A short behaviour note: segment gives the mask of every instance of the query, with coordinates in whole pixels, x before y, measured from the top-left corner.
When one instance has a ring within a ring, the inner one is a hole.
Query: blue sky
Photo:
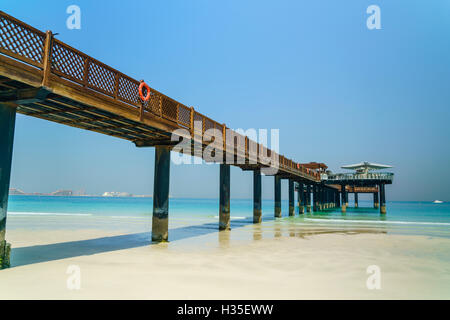
[[[342,165],[364,161],[370,161],[395,165],[395,182],[387,188],[387,200],[450,200],[450,150],[448,146],[450,111],[450,3],[444,0],[426,1],[260,1],[29,1],[3,0],[0,9],[44,31],[48,29],[59,33],[58,38],[136,79],[144,79],[154,88],[233,128],[280,128],[280,152],[300,162],[318,161],[327,163],[334,172]],[[27,191],[48,192],[63,188],[96,193],[107,191],[125,191],[137,194],[153,194],[154,149],[136,149],[130,142],[25,116],[17,115],[11,186]],[[171,167],[171,195],[175,197],[218,197],[218,165],[186,166]],[[232,198],[250,198],[252,194],[252,174],[232,168]],[[82,14],[82,30],[66,29],[66,8],[72,4],[80,6]],[[381,30],[368,30],[366,9],[371,3],[381,7]],[[263,192],[265,198],[273,197],[273,178],[264,177]],[[287,195],[287,182],[283,181],[283,195]]]

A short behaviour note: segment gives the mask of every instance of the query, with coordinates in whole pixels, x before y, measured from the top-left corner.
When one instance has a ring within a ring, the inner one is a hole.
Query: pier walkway
[[[16,112],[66,125],[96,132],[131,141],[138,147],[155,147],[155,179],[154,184],[152,236],[153,241],[163,241],[168,239],[168,205],[170,162],[170,153],[179,141],[185,139],[190,147],[181,151],[208,161],[220,163],[220,193],[219,226],[220,230],[229,229],[230,219],[230,164],[254,172],[254,223],[261,222],[261,173],[274,176],[275,190],[275,217],[281,217],[281,179],[289,179],[289,215],[295,215],[294,192],[298,192],[299,212],[311,211],[311,193],[313,197],[313,209],[318,210],[339,205],[339,188],[323,183],[321,176],[322,166],[315,164],[301,164],[262,145],[199,112],[195,109],[171,98],[152,88],[143,90],[143,95],[149,95],[149,100],[144,102],[138,94],[141,81],[134,79],[72,47],[55,38],[51,31],[42,32],[0,11],[0,151],[2,155],[0,162],[1,169],[0,194],[1,203],[0,222],[0,241],[4,241],[5,226]],[[212,159],[204,156],[206,148],[213,143],[215,148]],[[216,136],[221,132],[221,140]],[[231,164],[226,159],[233,159]]]

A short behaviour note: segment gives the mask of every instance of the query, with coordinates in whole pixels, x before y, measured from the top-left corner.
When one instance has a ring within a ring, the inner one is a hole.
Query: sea
[[[255,229],[252,222],[253,203],[251,199],[231,199],[231,230],[238,230],[241,238],[257,238],[279,236],[283,234],[301,236],[317,233],[330,232],[355,233],[360,232],[374,232],[417,235],[432,237],[450,237],[450,202],[441,203],[408,201],[387,201],[387,215],[381,215],[378,209],[374,209],[372,201],[359,200],[359,207],[355,208],[350,202],[346,213],[342,213],[340,208],[329,209],[324,211],[299,214],[297,206],[295,216],[288,217],[288,200],[282,201],[282,218],[274,218],[274,200],[263,200],[262,206],[263,210],[261,227]],[[131,197],[53,196],[9,195],[7,230],[18,229],[38,230],[47,229],[103,229],[120,230],[124,232],[150,232],[153,202],[151,197]],[[218,199],[193,199],[171,198],[169,202],[169,241],[195,237],[218,232],[218,213],[219,203]]]

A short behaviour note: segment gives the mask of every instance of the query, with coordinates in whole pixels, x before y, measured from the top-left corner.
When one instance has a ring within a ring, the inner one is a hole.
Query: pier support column
[[[374,203],[374,207],[376,210],[379,206],[379,201],[378,192],[374,192],[373,195]]]
[[[318,192],[319,186],[317,185],[313,185],[313,212],[319,211],[318,210]]]
[[[385,195],[385,184],[383,183],[379,185],[380,199],[380,213],[382,214],[386,214],[386,210]]]
[[[335,202],[336,200],[336,207],[340,207],[340,195],[338,191],[335,191],[335,195],[336,199]]]
[[[274,216],[276,217],[280,217],[282,216],[281,209],[281,177],[275,175],[274,178],[274,195],[275,201],[274,212]]]
[[[306,196],[306,200],[307,212],[310,213],[311,211],[311,185],[307,185]]]
[[[170,147],[166,146],[155,146],[155,165],[154,180],[153,203],[152,232],[152,241],[157,242],[168,241],[168,223],[169,191],[170,169]]]
[[[347,195],[346,186],[344,185],[342,185],[341,188],[342,201],[341,210],[344,214],[346,212],[347,204]]]
[[[290,193],[288,194],[289,200],[289,216],[294,216],[295,214],[295,201],[294,185],[294,181],[291,179],[289,179],[288,182],[289,188],[288,192]]]
[[[323,186],[322,185],[318,185],[320,186],[317,186],[317,207],[318,211],[322,211],[323,209],[322,203],[323,199],[323,193],[322,195],[323,190]]]
[[[358,203],[358,194],[356,191],[354,194],[355,208],[358,208],[359,204]]]
[[[10,266],[10,253],[11,247],[9,243],[7,243],[5,238],[6,232],[7,208],[10,183],[10,178],[12,158],[14,134],[16,114],[16,109],[14,108],[0,103],[0,269],[7,268]]]
[[[298,198],[299,214],[304,214],[305,210],[304,209],[305,204],[304,201],[304,187],[303,183],[299,183],[298,190]]]
[[[253,223],[261,223],[262,218],[262,192],[261,173],[260,169],[257,169],[253,171],[253,199],[254,197],[253,206]]]
[[[230,165],[222,163],[220,165],[220,189],[219,202],[220,200],[219,207],[219,230],[230,230]]]

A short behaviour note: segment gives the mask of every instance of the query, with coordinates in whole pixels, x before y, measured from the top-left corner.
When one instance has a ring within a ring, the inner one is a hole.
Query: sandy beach
[[[38,230],[12,229],[7,232],[7,238],[13,245],[12,268],[0,271],[0,282],[4,290],[0,290],[0,299],[242,299],[450,299],[450,265],[448,255],[450,251],[450,239],[424,236],[391,234],[372,229],[302,228],[283,223],[274,228],[264,224],[249,225],[226,232],[210,232],[187,239],[182,239],[155,245],[149,243],[150,232],[125,232],[91,228],[75,230]],[[370,275],[365,271],[370,264],[379,266],[381,273],[381,289],[369,290],[365,284]],[[67,282],[70,275],[66,272],[71,265],[79,266],[81,285],[79,290],[68,290]]]

